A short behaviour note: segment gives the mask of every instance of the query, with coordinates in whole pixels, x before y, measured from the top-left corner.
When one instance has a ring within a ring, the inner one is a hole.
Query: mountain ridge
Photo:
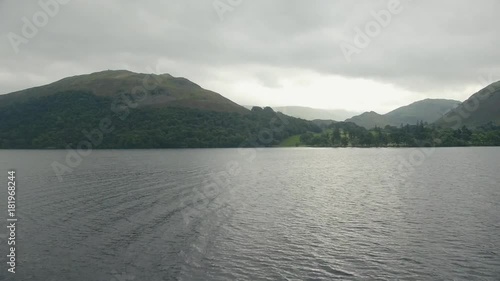
[[[427,98],[427,99],[416,101],[410,104],[395,109],[385,114],[379,114],[373,111],[367,112],[361,114],[345,120],[347,122],[352,122],[358,125],[369,129],[374,127],[397,126],[409,124],[414,125],[421,121],[428,123],[433,123],[449,111],[460,104],[460,101],[448,99],[433,99]]]
[[[272,108],[276,111],[281,112],[284,114],[295,117],[311,121],[316,120],[326,120],[341,121],[356,115],[358,112],[351,111],[340,109],[321,109],[309,107],[301,106],[273,106]]]
[[[148,95],[146,99],[142,99],[139,106],[166,107],[183,107],[219,111],[247,113],[248,110],[221,95],[217,93],[203,88],[197,84],[183,77],[174,77],[169,74],[154,74],[136,73],[126,70],[107,70],[93,73],[67,77],[46,85],[25,89],[0,96],[0,106],[8,105],[14,102],[25,101],[35,97],[41,97],[53,95],[59,92],[78,91],[84,91],[100,97],[117,97],[121,95],[140,95],[146,92]]]
[[[23,102],[35,97],[41,97],[51,95],[59,92],[78,91],[84,91],[98,96],[111,97],[122,95],[129,95],[136,89],[149,88],[147,92],[151,93],[147,99],[141,100],[139,106],[162,107],[176,107],[231,112],[248,113],[249,109],[234,102],[215,92],[203,88],[199,85],[183,77],[175,77],[167,73],[163,74],[155,74],[137,73],[127,70],[105,70],[88,74],[76,75],[63,78],[52,83],[0,95],[0,107],[9,105],[15,102]],[[415,124],[420,121],[446,126],[443,117],[452,109],[461,105],[459,101],[448,99],[424,99],[395,109],[385,114],[379,114],[373,111],[365,112],[343,120],[342,115],[351,115],[355,113],[345,110],[321,109],[299,106],[276,106],[271,108],[287,115],[311,121],[316,120],[327,120],[353,122],[366,128],[381,127],[388,125],[397,126],[404,124]],[[488,113],[464,123],[465,125],[476,126],[488,121],[490,115],[495,113],[494,106],[498,103],[495,97],[490,104],[485,103],[481,105]],[[489,85],[496,89],[500,88],[500,81]],[[462,106],[459,112],[464,112],[464,104]],[[480,115],[480,112],[476,112],[472,115]],[[471,102],[472,95],[467,101]],[[494,117],[495,122],[500,118]],[[456,117],[447,116],[455,120]],[[477,92],[483,94],[484,90]]]
[[[500,80],[491,84],[472,95],[465,101],[456,108],[447,113],[435,122],[435,125],[444,128],[456,128],[464,126],[471,128],[478,127],[490,123],[500,125]]]

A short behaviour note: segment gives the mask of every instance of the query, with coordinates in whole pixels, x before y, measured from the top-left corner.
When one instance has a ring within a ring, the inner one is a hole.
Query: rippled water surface
[[[251,149],[94,151],[58,180],[51,165],[55,161],[65,164],[66,151],[0,151],[0,182],[7,182],[7,169],[17,169],[18,187],[17,274],[7,274],[5,226],[2,231],[0,280],[92,280],[115,281],[138,280],[457,280],[500,280],[500,148],[400,149],[298,149]],[[6,184],[2,184],[0,208],[6,214]]]

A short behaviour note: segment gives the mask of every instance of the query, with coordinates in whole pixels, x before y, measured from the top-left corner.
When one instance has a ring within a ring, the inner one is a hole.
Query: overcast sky
[[[463,100],[490,82],[500,80],[500,37],[498,16],[500,0],[467,0],[421,1],[370,0],[359,1],[303,0],[64,0],[44,19],[44,10],[38,1],[0,0],[0,94],[49,83],[68,76],[110,69],[124,69],[145,73],[167,73],[188,78],[205,88],[216,91],[238,103],[246,105],[300,105],[321,108],[339,108],[358,111],[374,110],[382,113],[423,98],[446,98]],[[37,31],[23,34],[24,18],[35,25],[33,15],[40,26]]]

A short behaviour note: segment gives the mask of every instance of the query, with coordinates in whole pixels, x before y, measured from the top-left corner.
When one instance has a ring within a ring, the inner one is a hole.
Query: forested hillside
[[[113,99],[106,97],[100,97],[84,92],[65,92],[59,94],[35,98],[29,101],[13,104],[0,110],[0,148],[58,148],[75,147],[83,141],[100,140],[102,134],[102,141],[93,143],[95,148],[187,148],[261,146],[271,146],[279,144],[281,140],[293,135],[308,132],[320,132],[320,128],[310,122],[274,112],[271,108],[255,108],[246,114],[231,112],[222,112],[184,108],[156,108],[152,107],[142,108],[113,107]]]

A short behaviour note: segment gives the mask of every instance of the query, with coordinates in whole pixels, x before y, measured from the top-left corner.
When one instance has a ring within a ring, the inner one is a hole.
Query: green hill
[[[398,108],[386,114],[382,115],[375,112],[366,112],[362,114],[346,120],[346,122],[352,122],[358,125],[369,129],[376,127],[385,127],[386,125],[397,126],[409,124],[414,125],[421,121],[429,123],[433,123],[440,118],[446,113],[460,104],[460,101],[441,99],[427,99],[415,102],[409,105]]]
[[[460,101],[443,99],[427,99],[418,101],[406,106],[401,107],[386,114],[385,115],[391,123],[391,125],[395,125],[406,124],[414,125],[421,121],[429,123],[435,122],[437,120],[452,109],[456,107],[461,103]]]
[[[311,122],[277,113],[268,107],[264,108],[255,107],[248,110],[213,92],[204,89],[184,78],[175,78],[169,75],[155,75],[149,77],[158,79],[158,85],[154,87],[144,96],[131,89],[143,86],[143,82],[147,75],[123,71],[106,71],[98,73],[67,78],[51,84],[0,96],[0,149],[21,148],[74,148],[91,143],[93,148],[182,148],[268,146],[276,146],[288,137],[307,132],[321,132],[320,128]]]
[[[473,95],[467,100],[435,122],[435,126],[446,128],[456,128],[464,126],[471,128],[478,127],[490,123],[497,125],[500,125],[500,81],[492,84],[481,90]]]
[[[120,95],[140,95],[144,92],[140,89],[147,89],[150,94],[138,104],[141,107],[181,107],[197,109],[202,109],[225,112],[237,112],[244,113],[249,111],[219,94],[205,89],[187,79],[183,78],[174,77],[168,74],[157,75],[136,73],[124,70],[109,70],[85,75],[69,77],[50,84],[20,91],[5,95],[0,95],[0,106],[5,106],[17,102],[28,101],[36,97],[42,97],[51,95],[62,92],[86,92],[101,97],[106,97],[115,98]]]

